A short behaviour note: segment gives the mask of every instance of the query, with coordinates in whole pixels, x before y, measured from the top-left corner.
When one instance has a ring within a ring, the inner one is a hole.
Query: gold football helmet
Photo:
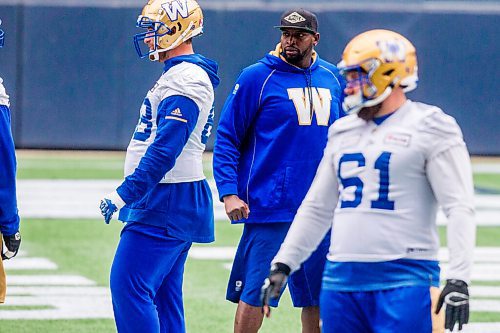
[[[376,105],[382,102],[389,96],[393,89],[399,86],[406,92],[410,91],[416,88],[418,80],[416,51],[411,42],[401,35],[395,32],[387,30],[370,30],[355,37],[350,41],[343,52],[342,59],[338,66],[342,74],[347,79],[347,87],[360,87],[357,93],[345,97],[343,107],[346,113],[356,113],[362,108]]]
[[[194,0],[149,0],[145,7],[143,8],[142,13],[138,18],[136,26],[148,30],[134,36],[134,42],[136,50],[141,58],[148,56],[153,61],[158,61],[159,57],[159,53],[173,49],[182,43],[198,35],[202,34],[203,30],[203,15],[200,5]],[[155,44],[154,51],[147,48],[143,42],[146,38],[154,38]]]

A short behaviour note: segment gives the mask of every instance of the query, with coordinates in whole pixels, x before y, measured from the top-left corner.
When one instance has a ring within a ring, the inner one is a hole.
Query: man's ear
[[[314,40],[313,45],[316,46],[319,42],[320,38],[320,34],[318,33],[317,32],[314,36]]]

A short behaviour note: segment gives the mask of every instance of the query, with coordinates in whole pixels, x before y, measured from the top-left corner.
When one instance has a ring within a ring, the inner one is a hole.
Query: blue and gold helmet
[[[384,101],[395,87],[401,87],[405,93],[417,88],[418,76],[416,50],[410,41],[398,33],[388,30],[377,29],[365,32],[354,37],[347,45],[342,56],[342,60],[338,65],[339,69],[347,80],[347,85],[356,85],[361,87],[358,94],[347,96],[344,100],[344,110],[348,113],[356,113],[362,108],[377,105]],[[358,82],[349,82],[349,72],[356,72],[354,76]]]
[[[173,49],[182,43],[198,35],[202,34],[203,30],[203,16],[202,11],[198,3],[194,0],[149,0],[147,4],[143,9],[141,14],[138,18],[136,26],[147,31],[134,35],[134,42],[136,50],[141,58],[148,56],[153,61],[157,61],[159,58],[158,54]],[[153,51],[146,48],[143,42],[147,38],[155,38],[155,47]]]

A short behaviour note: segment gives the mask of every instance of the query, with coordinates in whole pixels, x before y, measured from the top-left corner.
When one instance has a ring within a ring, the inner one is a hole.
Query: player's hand
[[[289,266],[285,264],[279,262],[272,265],[268,278],[264,282],[263,286],[261,288],[261,293],[260,297],[262,306],[262,312],[266,317],[270,317],[271,313],[271,309],[269,303],[271,299],[275,299],[279,297],[286,283],[291,270]]]
[[[21,236],[19,231],[18,231],[14,234],[9,236],[3,235],[3,239],[5,252],[3,250],[1,256],[3,260],[10,259],[16,256],[18,252],[20,246],[21,240]]]
[[[231,221],[235,221],[248,218],[250,211],[248,205],[236,195],[229,195],[223,197],[225,209],[227,215]]]
[[[456,322],[458,322],[458,330],[461,331],[464,324],[467,324],[469,320],[469,297],[468,286],[464,281],[452,279],[448,280],[439,297],[435,313],[438,314],[443,304],[446,304],[445,317],[445,329],[451,330],[452,332]]]
[[[105,198],[103,198],[100,203],[100,207],[99,207],[104,218],[105,223],[108,225],[113,215],[118,209],[116,205],[109,199]]]

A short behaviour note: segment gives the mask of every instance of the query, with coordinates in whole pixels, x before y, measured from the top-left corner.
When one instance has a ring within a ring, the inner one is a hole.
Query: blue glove
[[[117,206],[109,199],[105,198],[101,200],[100,205],[101,214],[103,215],[105,223],[108,225],[113,215],[118,209]]]

